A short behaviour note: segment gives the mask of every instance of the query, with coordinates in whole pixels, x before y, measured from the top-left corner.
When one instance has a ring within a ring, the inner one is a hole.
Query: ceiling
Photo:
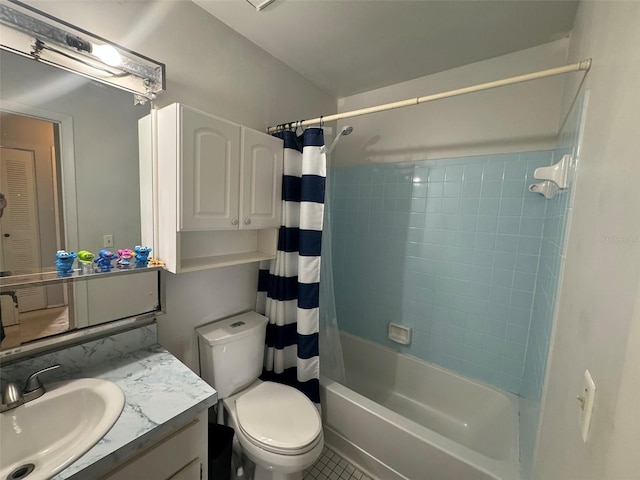
[[[246,0],[192,0],[204,9],[333,96],[343,97],[427,75],[553,41],[568,35],[571,30],[578,2],[571,0],[410,0],[277,0],[258,13]],[[257,5],[263,0],[250,0]]]

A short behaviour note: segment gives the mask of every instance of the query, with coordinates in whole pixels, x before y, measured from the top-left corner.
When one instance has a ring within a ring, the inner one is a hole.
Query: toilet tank
[[[210,323],[197,328],[201,374],[203,379],[216,389],[219,399],[226,398],[251,384],[258,378],[262,371],[267,318],[255,312],[248,312],[243,314]]]

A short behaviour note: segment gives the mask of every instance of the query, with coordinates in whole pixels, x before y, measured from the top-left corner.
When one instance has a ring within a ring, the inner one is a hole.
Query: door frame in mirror
[[[58,125],[59,140],[60,144],[59,163],[61,171],[59,176],[60,184],[56,188],[61,189],[62,206],[61,204],[63,222],[61,228],[62,245],[65,250],[77,252],[79,248],[79,229],[77,207],[76,176],[74,149],[74,128],[72,116],[17,102],[2,100],[0,104],[0,110],[8,113],[30,117],[54,123]],[[69,305],[69,313],[73,312],[75,328],[81,328],[86,326],[88,311],[88,293],[86,285],[77,284],[71,296],[73,305]],[[40,271],[49,270],[44,267],[47,260],[43,258]],[[53,259],[50,264],[53,268]],[[52,252],[52,260],[55,252]]]
[[[2,100],[0,106],[0,110],[11,113],[35,118],[59,124],[61,177],[62,181],[62,205],[64,224],[62,224],[65,249],[71,251],[77,251],[79,242],[76,185],[74,150],[73,120],[71,116],[20,103]]]

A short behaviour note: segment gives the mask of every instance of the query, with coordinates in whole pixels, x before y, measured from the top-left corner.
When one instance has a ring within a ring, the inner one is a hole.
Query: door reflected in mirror
[[[0,149],[0,193],[3,198],[3,207],[0,219],[0,272],[5,276],[40,270],[47,266],[41,261],[52,252],[62,248],[64,241],[62,235],[63,223],[58,174],[61,170],[58,131],[58,125],[50,121],[12,113],[0,112],[0,131],[2,139]],[[28,342],[67,331],[73,324],[73,315],[69,315],[69,291],[65,284],[27,288],[3,293],[4,298],[0,307],[0,313],[6,337],[2,342],[2,348],[12,348]]]
[[[22,115],[0,112],[0,132],[1,136],[0,157],[0,192],[4,197],[4,206],[0,224],[1,241],[0,256],[2,270],[14,275],[43,268],[42,258],[60,248],[63,243],[61,236],[63,222],[61,214],[57,175],[60,170],[59,160],[57,125],[52,122]],[[41,304],[45,303],[45,293],[24,300]]]

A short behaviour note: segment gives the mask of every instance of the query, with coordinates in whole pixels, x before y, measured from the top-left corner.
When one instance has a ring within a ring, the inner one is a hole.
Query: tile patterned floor
[[[321,456],[315,464],[304,472],[303,476],[304,480],[375,480],[351,464],[336,453],[325,447]]]

